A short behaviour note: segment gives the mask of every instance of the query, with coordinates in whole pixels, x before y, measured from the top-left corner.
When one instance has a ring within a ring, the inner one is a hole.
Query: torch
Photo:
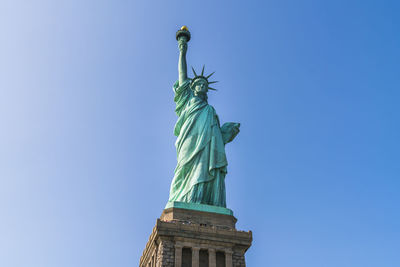
[[[191,35],[187,27],[188,26],[182,26],[181,29],[176,32],[176,40],[179,42],[181,40],[185,42],[189,42],[189,41],[191,37]]]

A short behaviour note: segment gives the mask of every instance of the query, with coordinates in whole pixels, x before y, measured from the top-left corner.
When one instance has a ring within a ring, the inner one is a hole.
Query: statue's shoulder
[[[185,91],[189,91],[190,87],[190,79],[185,80],[182,84],[180,84],[178,79],[173,85],[173,89],[175,93],[179,93]]]

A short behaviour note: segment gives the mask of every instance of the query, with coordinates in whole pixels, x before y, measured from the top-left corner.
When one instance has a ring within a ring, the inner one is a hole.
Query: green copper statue
[[[187,74],[187,65],[186,61],[187,43],[190,39],[190,33],[185,25],[176,34],[180,52],[178,65],[179,73],[179,80],[174,84],[173,88],[175,95],[174,100],[176,104],[176,113],[179,117],[174,128],[174,133],[177,137],[176,143],[177,157],[177,164],[174,177],[171,185],[169,203],[179,202],[205,204],[215,206],[226,207],[225,178],[227,171],[227,162],[224,145],[231,142],[239,132],[240,123],[225,123],[221,128],[218,116],[215,110],[207,101],[207,94],[208,90],[216,90],[208,86],[213,83],[208,80],[213,73],[207,76],[204,75],[204,65],[200,75],[197,75],[193,68],[194,77],[190,79]]]

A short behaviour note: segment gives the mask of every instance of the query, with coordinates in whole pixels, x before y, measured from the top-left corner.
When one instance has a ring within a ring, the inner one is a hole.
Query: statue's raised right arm
[[[180,52],[178,65],[179,79],[179,86],[180,86],[188,79],[187,74],[186,51],[187,53],[187,39],[185,36],[181,36],[178,41],[178,44]]]

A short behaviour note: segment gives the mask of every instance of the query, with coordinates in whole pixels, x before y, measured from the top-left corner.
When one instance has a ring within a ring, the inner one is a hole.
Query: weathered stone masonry
[[[252,235],[251,231],[247,232],[235,230],[236,219],[232,216],[212,213],[172,208],[164,211],[160,219],[158,219],[147,244],[140,261],[140,267],[245,267],[245,253],[251,245],[252,239]]]

